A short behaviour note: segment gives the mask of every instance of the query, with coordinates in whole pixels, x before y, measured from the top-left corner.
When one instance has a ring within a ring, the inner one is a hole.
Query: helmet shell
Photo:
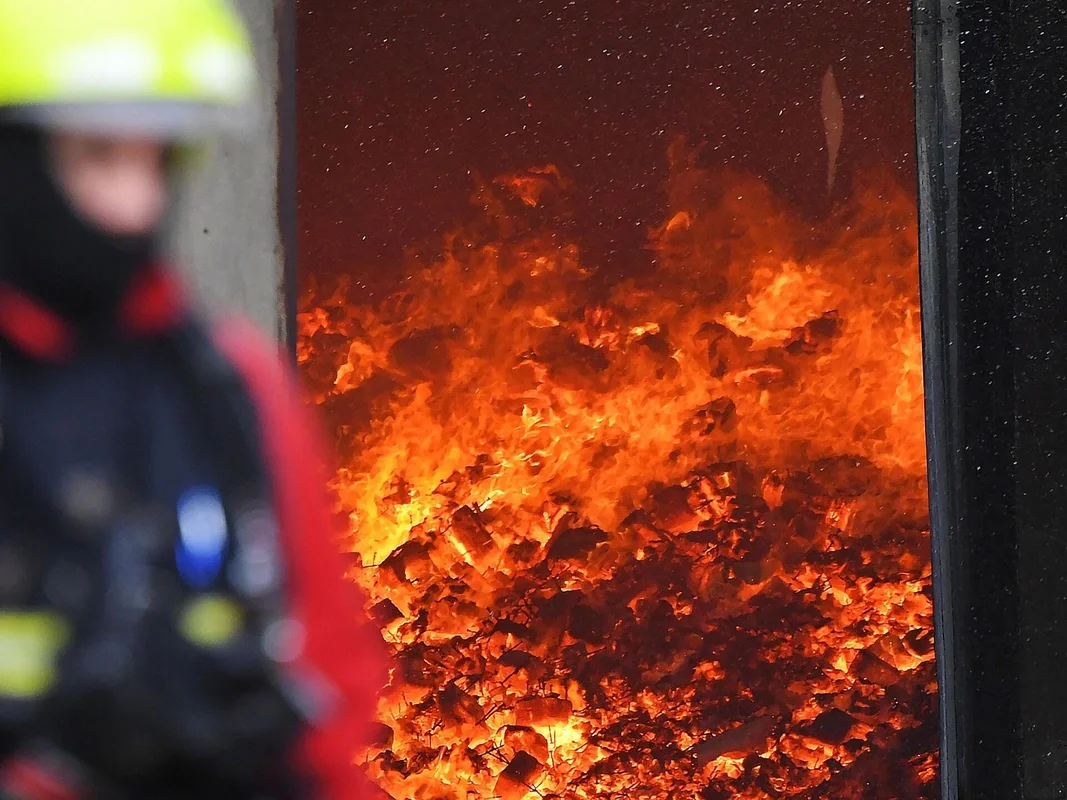
[[[0,115],[47,126],[114,134],[139,133],[179,138],[195,137],[246,120],[255,83],[255,66],[251,45],[239,16],[226,0],[0,0]]]

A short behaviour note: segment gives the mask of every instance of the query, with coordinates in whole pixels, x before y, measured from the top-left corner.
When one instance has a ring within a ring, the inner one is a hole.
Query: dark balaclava
[[[0,281],[28,294],[77,325],[95,325],[112,321],[115,309],[134,277],[152,263],[160,249],[160,232],[135,236],[114,236],[81,219],[53,178],[47,151],[46,134],[38,130],[0,124]]]

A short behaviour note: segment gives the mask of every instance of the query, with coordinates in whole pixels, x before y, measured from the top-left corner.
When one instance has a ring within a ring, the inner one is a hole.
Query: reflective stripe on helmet
[[[8,112],[0,112],[0,119],[66,131],[120,136],[129,135],[172,140],[195,138],[209,130],[222,131],[247,129],[254,120],[254,110],[250,105],[242,108],[180,101],[151,103],[86,103],[46,104],[13,108]]]

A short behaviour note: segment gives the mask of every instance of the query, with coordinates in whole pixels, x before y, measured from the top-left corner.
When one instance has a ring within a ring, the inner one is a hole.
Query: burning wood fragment
[[[470,724],[478,723],[482,719],[484,711],[477,698],[460,689],[456,681],[452,681],[437,693],[437,704],[442,714],[445,718],[456,722]]]
[[[812,355],[829,352],[834,338],[839,336],[842,322],[839,314],[836,310],[827,312],[819,317],[795,329],[785,345],[785,350],[794,355]]]
[[[607,541],[607,533],[595,527],[575,527],[561,530],[554,536],[547,549],[547,557],[550,561],[580,559],[587,557],[591,551],[599,545]]]
[[[661,489],[653,495],[650,511],[653,519],[658,528],[674,533],[684,533],[692,530],[699,525],[700,517],[692,507],[690,501],[691,493],[687,487],[681,486],[672,486]]]
[[[385,628],[397,620],[403,618],[402,612],[388,599],[384,599],[373,606],[371,613],[372,618],[381,628]]]
[[[389,362],[398,370],[415,380],[429,380],[445,375],[451,368],[451,355],[447,346],[447,334],[441,328],[416,331],[394,343],[388,354]]]
[[[801,732],[821,742],[833,745],[843,744],[858,721],[840,709],[833,708],[821,713],[813,722],[801,729]]]
[[[864,650],[857,656],[853,665],[853,671],[857,678],[869,684],[877,686],[888,686],[897,682],[901,676],[895,669],[872,652]]]
[[[714,377],[723,378],[728,372],[747,366],[755,361],[751,351],[753,340],[737,334],[719,322],[710,322],[704,324],[699,330],[697,338],[707,342],[707,357],[711,365],[711,373]]]
[[[512,667],[517,671],[522,670],[532,681],[538,681],[549,674],[549,669],[545,662],[536,656],[521,650],[510,650],[499,657],[499,664],[506,667]]]
[[[768,716],[760,716],[708,738],[694,747],[692,751],[699,763],[705,764],[724,756],[743,757],[762,752],[766,747],[777,724],[773,718]]]
[[[412,580],[429,565],[429,549],[427,545],[421,542],[410,540],[401,545],[389,555],[381,565],[381,569],[391,571],[398,581],[405,582]]]
[[[520,800],[529,794],[542,770],[542,766],[536,758],[524,751],[519,750],[501,774],[495,785],[495,793],[503,800]]]
[[[728,397],[720,397],[698,408],[686,423],[682,432],[698,436],[706,436],[718,431],[725,433],[731,433],[736,427],[737,422],[736,411],[736,404]]]
[[[453,514],[451,530],[454,537],[463,554],[469,558],[481,559],[493,548],[493,539],[475,511],[468,507],[462,507]]]
[[[570,718],[573,708],[570,702],[564,698],[554,697],[529,697],[518,701],[515,705],[515,718],[518,725],[528,726],[533,725],[548,725],[567,722]]]

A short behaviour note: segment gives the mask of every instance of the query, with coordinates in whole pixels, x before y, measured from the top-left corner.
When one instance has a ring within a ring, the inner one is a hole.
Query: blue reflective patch
[[[206,589],[217,580],[222,570],[227,549],[228,535],[226,516],[221,497],[217,490],[209,486],[197,486],[186,491],[179,499],[177,509],[179,536],[176,546],[176,564],[182,578],[190,585],[199,590]]]

